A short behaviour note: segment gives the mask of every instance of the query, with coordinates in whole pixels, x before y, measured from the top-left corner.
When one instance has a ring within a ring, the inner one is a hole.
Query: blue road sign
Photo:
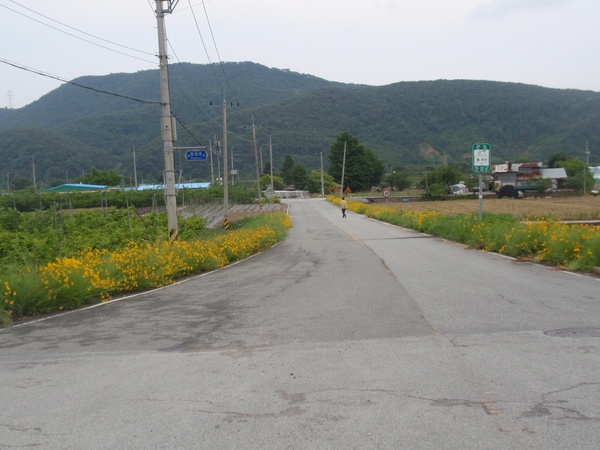
[[[208,155],[206,151],[204,150],[196,150],[192,151],[186,151],[185,156],[186,160],[191,161],[201,161],[206,160]]]

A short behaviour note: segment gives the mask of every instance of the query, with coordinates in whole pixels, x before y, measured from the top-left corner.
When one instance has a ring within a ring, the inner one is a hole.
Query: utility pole
[[[36,176],[35,163],[34,155],[32,155],[32,162],[33,178],[33,182],[34,192],[37,192]]]
[[[586,140],[586,166],[584,170],[584,196],[587,192],[587,174],[589,170],[589,157],[590,153],[589,148],[589,141]]]
[[[274,190],[273,181],[273,161],[272,148],[272,144],[271,135],[269,135],[269,139],[270,157],[270,182],[271,180],[270,186],[272,192]]]
[[[212,142],[209,141],[209,152],[210,158],[211,176],[211,185],[215,186],[214,185],[214,176],[213,157]]]
[[[257,182],[257,198],[260,204],[262,201],[262,197],[260,183],[259,167],[258,156],[256,136],[256,127],[254,123],[254,118],[252,114],[252,119],[253,141],[255,159],[255,162]]]
[[[164,17],[165,13],[172,13],[179,0],[156,0],[156,11],[158,34],[159,56],[159,62],[161,85],[161,102],[162,106],[161,127],[161,133],[165,163],[164,175],[165,193],[165,201],[167,212],[169,241],[172,242],[178,239],[177,211],[175,185],[175,176],[173,150],[173,146],[174,136],[172,126],[172,116],[170,106],[170,100],[168,74],[168,59],[166,51],[166,39],[164,23]],[[166,9],[162,8],[164,2],[168,3]]]
[[[138,186],[137,173],[136,162],[135,145],[132,146],[133,160],[134,179],[134,185],[136,189],[136,191]]]
[[[324,198],[325,198],[324,189],[324,182],[323,163],[323,153],[321,150],[320,154],[321,168],[320,180],[321,184],[321,197]]]
[[[223,98],[222,108],[223,110],[223,138],[222,142],[223,158],[223,170],[224,206],[224,225],[227,230],[228,227],[228,212],[229,208],[228,201],[228,163],[227,126],[227,103],[225,98]],[[232,102],[231,106],[234,106]],[[239,106],[239,103],[236,105]],[[211,104],[212,107],[212,101]]]
[[[216,138],[216,134],[214,137],[215,145],[215,150],[217,153],[217,183],[218,185],[222,185],[223,177],[222,179],[221,164],[221,160],[222,156],[221,151],[221,145],[220,147],[219,142]]]
[[[234,146],[232,146],[231,151],[231,170],[230,170],[232,177],[232,186],[236,185],[235,184],[235,176],[237,173],[235,169],[234,168],[234,155],[233,150]],[[238,178],[238,184],[239,182],[239,176]]]
[[[343,162],[341,180],[341,195],[343,198],[344,194],[343,188],[344,186],[344,175],[345,169],[346,153],[347,143],[345,140],[344,145]]]
[[[228,179],[227,142],[227,104],[225,98],[223,100],[223,161],[224,169],[223,167],[224,174],[223,180],[224,194],[224,223],[228,223]]]

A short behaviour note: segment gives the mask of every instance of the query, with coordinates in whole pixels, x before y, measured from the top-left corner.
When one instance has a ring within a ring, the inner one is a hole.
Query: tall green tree
[[[386,176],[386,184],[393,188],[394,188],[400,191],[408,188],[411,184],[410,180],[408,176],[404,171],[398,170],[394,170]]]
[[[93,184],[99,185],[116,186],[120,185],[122,180],[122,176],[118,174],[113,170],[99,170],[94,167],[90,168],[90,172],[81,177],[75,179],[74,181],[78,183]]]
[[[304,165],[300,164],[294,164],[291,170],[290,175],[291,182],[297,190],[302,190],[306,189],[309,183],[309,177],[306,169]]]
[[[459,182],[463,176],[459,169],[455,167],[451,166],[441,166],[426,174],[419,184],[419,187],[424,188],[436,184],[444,185],[446,189],[449,189],[451,185],[455,184]]]
[[[549,159],[548,166],[550,168],[554,168],[561,167],[560,163],[568,160],[572,158],[567,154],[563,152],[556,152],[551,155]]]
[[[566,183],[567,187],[580,191],[588,192],[594,188],[595,180],[593,175],[586,163],[574,158],[558,162],[559,167],[563,167],[567,174],[568,178]]]
[[[287,155],[284,160],[280,173],[281,178],[283,179],[286,184],[292,184],[291,173],[292,169],[294,166],[294,162],[293,158],[289,155]]]
[[[16,176],[12,181],[12,189],[16,191],[21,190],[22,190],[28,187],[33,186],[33,182],[30,180],[24,177]]]
[[[321,171],[313,170],[309,175],[309,180],[308,189],[311,194],[321,194]],[[324,190],[326,194],[334,191],[335,185],[334,181],[332,176],[327,173],[323,173],[323,180]]]
[[[270,186],[271,182],[271,176],[267,174],[260,176],[260,179],[261,189],[264,190],[268,188]],[[284,182],[282,178],[274,175],[273,178],[273,189],[276,190],[282,190],[285,186]]]
[[[341,182],[342,172],[342,168],[344,164],[344,146],[346,146],[346,152],[344,174],[344,190],[347,186],[354,192],[368,189],[373,186],[379,184],[383,178],[385,171],[385,163],[377,157],[373,151],[360,144],[358,139],[347,132],[342,132],[331,146],[329,154],[330,166],[328,172],[336,182]]]
[[[264,165],[263,172],[262,170],[262,175],[270,175],[271,173],[271,163],[267,161]],[[276,170],[273,170],[273,175],[277,175]]]

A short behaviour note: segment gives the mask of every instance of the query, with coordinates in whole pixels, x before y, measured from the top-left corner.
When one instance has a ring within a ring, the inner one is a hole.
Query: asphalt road
[[[290,200],[293,225],[286,240],[269,251],[219,271],[191,278],[172,286],[95,307],[38,320],[0,331],[0,448],[89,449],[103,448],[310,449],[428,448],[459,449],[600,449],[600,281],[474,250],[349,213],[343,220],[339,209],[323,200]]]

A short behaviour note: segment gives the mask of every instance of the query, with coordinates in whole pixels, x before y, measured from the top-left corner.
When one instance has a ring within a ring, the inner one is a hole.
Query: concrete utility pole
[[[270,159],[270,186],[272,192],[274,190],[273,181],[273,163],[272,144],[271,135],[269,135],[269,139]]]
[[[323,163],[323,153],[321,150],[320,154],[321,170],[320,178],[321,186],[321,197],[324,198],[325,198],[324,189],[324,182]]]
[[[253,141],[255,159],[255,162],[257,182],[257,198],[259,202],[260,203],[261,203],[262,197],[260,182],[259,167],[258,156],[256,136],[256,127],[254,123],[254,118],[252,114],[252,119]]]
[[[225,98],[223,100],[223,141],[222,145],[223,149],[223,176],[224,198],[224,223],[227,223],[228,217],[228,171],[227,138],[227,104]]]
[[[133,161],[134,179],[134,185],[137,190],[138,185],[137,172],[136,161],[135,146],[134,144],[132,148],[133,156]]]
[[[32,162],[33,178],[33,182],[34,192],[37,192],[36,173],[35,166],[35,162],[34,155],[32,155]]]
[[[170,100],[168,74],[168,59],[166,51],[166,38],[164,24],[164,17],[165,13],[172,13],[179,0],[156,0],[156,11],[158,34],[159,56],[159,62],[161,85],[161,102],[162,106],[161,127],[161,134],[163,145],[163,150],[165,161],[164,177],[165,191],[165,201],[167,212],[169,241],[175,241],[178,237],[177,210],[175,184],[175,172],[174,167],[173,146],[174,136],[172,126],[172,116],[170,106]],[[164,2],[168,3],[166,9],[162,8]]]
[[[214,181],[215,183],[214,176],[213,157],[212,142],[209,141],[209,154],[210,158],[211,176],[211,185],[215,186],[214,185]]]
[[[344,144],[343,163],[342,167],[341,184],[341,195],[343,198],[344,194],[343,188],[344,186],[344,175],[345,169],[346,153],[347,143],[345,140]]]
[[[586,166],[584,170],[584,195],[587,194],[587,174],[589,170],[589,157],[590,153],[589,148],[589,141],[586,140],[586,153],[585,151],[586,157]]]

